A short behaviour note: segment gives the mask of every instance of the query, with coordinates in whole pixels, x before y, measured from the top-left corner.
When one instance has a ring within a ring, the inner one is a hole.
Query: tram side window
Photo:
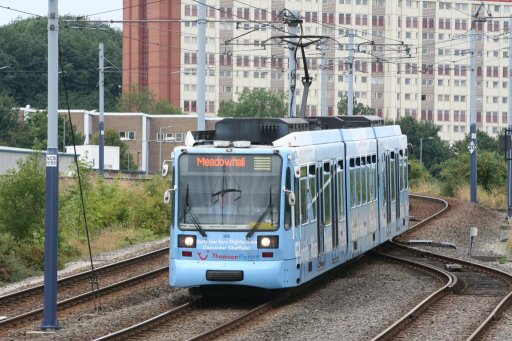
[[[300,179],[294,176],[294,191],[297,199],[297,203],[295,209],[295,226],[300,226],[301,222],[300,218],[301,216],[301,206],[302,208],[300,189]]]
[[[403,153],[401,160],[401,170],[402,174],[401,183],[402,190],[404,190],[408,188],[407,177],[407,159],[406,150],[402,150],[402,155]]]
[[[396,199],[396,167],[395,163],[396,161],[396,157],[394,152],[392,152],[391,155],[390,169],[391,177],[390,189],[391,191],[391,201],[395,201]]]
[[[383,177],[382,175],[383,182],[383,204],[385,205],[387,204],[388,192],[388,181],[387,172],[386,170],[388,166],[387,163],[387,158],[386,154],[382,154],[382,161],[384,166],[383,169]]]
[[[405,154],[404,161],[404,185],[405,189],[407,189],[409,188],[408,175],[408,159],[407,150],[404,150],[404,156]]]
[[[308,175],[309,185],[309,194],[311,198],[310,202],[311,204],[311,211],[312,215],[309,220],[310,220],[310,222],[316,221],[317,217],[317,201],[318,199],[316,185],[316,174],[315,165],[309,165],[308,169],[309,169]]]
[[[307,224],[308,222],[308,204],[307,195],[308,191],[307,184],[307,167],[304,166],[300,168],[301,173],[300,178],[300,220],[301,224]]]
[[[175,205],[174,196],[174,192],[171,196],[171,203],[170,208],[171,206],[170,214],[171,228],[174,228],[175,210]],[[173,188],[177,182],[176,178],[176,174],[174,164],[172,168],[171,179],[171,184],[170,188]]]
[[[348,169],[350,176],[350,207],[354,208],[355,207],[356,207],[356,171],[355,166],[356,162],[354,159],[350,159],[349,170]]]
[[[357,203],[356,180],[356,176],[355,159],[351,157],[350,162],[350,170],[349,168],[350,176],[350,181],[351,201],[351,206],[352,208],[356,207]]]
[[[368,204],[372,200],[370,196],[370,191],[371,177],[370,172],[371,166],[370,162],[371,160],[369,156],[365,156],[364,159],[365,159],[364,166],[364,177],[365,177],[363,189],[365,196],[364,194],[365,200],[362,202]]]
[[[324,189],[323,193],[324,205],[325,209],[324,210],[324,221],[326,226],[331,225],[331,185],[332,183],[330,173],[330,162],[325,162],[323,168],[323,183]]]
[[[359,173],[359,179],[361,183],[361,193],[360,202],[363,206],[366,202],[366,160],[364,156],[360,158]]]
[[[337,178],[337,187],[338,209],[340,220],[342,220],[344,215],[344,203],[345,199],[344,194],[343,188],[344,190],[344,175],[343,177],[344,171],[344,167],[343,160],[338,160],[338,165],[336,174]]]
[[[404,170],[403,165],[404,167],[405,162],[403,154],[403,150],[400,150],[399,155],[400,153],[399,162],[399,171],[400,187],[400,191],[402,191],[405,189],[404,180]]]
[[[372,154],[372,175],[373,173],[372,182],[372,197],[375,202],[377,199],[377,174],[378,170],[377,165],[377,157],[375,153],[373,156]]]
[[[284,225],[285,229],[289,229],[291,226],[291,205],[289,205],[288,200],[285,200],[285,217]],[[285,184],[287,190],[291,188],[291,170],[292,169],[288,168],[286,174],[286,180]]]
[[[373,201],[373,175],[372,173],[373,169],[372,164],[372,160],[370,155],[369,154],[366,158],[367,162],[366,161],[367,167],[367,202],[369,202],[369,203]]]
[[[355,159],[356,165],[355,163],[356,171],[356,176],[355,180],[356,186],[356,196],[357,194],[356,201],[356,205],[358,205],[358,206],[362,204],[362,170],[361,159],[362,158],[358,157]]]

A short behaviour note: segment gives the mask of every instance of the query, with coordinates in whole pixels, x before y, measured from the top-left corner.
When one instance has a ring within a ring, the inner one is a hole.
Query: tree
[[[63,72],[59,80],[59,108],[68,107],[64,90],[65,82],[70,107],[90,110],[98,107],[99,98],[98,83],[98,47],[100,42],[104,44],[107,61],[105,66],[111,68],[105,74],[105,110],[114,110],[121,82],[122,34],[120,30],[111,28],[107,25],[86,22],[82,21],[71,24],[64,23],[64,20],[75,20],[75,17],[63,16],[60,21],[59,40],[60,53],[59,68],[63,65]],[[18,20],[0,27],[0,66],[6,65],[10,67],[0,71],[0,94],[7,95],[13,97],[15,102],[23,106],[29,103],[32,107],[47,108],[47,18],[41,18],[30,19]]]
[[[105,131],[104,142],[105,146],[118,146],[120,149],[120,170],[136,170],[137,166],[134,161],[134,158],[128,150],[127,144],[121,140],[119,134],[115,130],[107,128]],[[92,140],[92,144],[99,145],[99,134],[98,132],[93,135]]]
[[[490,136],[485,132],[477,129],[477,138],[478,152],[482,151],[499,152],[498,140]],[[452,152],[456,155],[460,155],[464,153],[469,153],[467,148],[471,141],[470,134],[466,134],[464,139],[454,143],[451,148]],[[501,154],[504,155],[504,153]]]
[[[424,182],[431,180],[432,178],[430,174],[426,169],[425,166],[418,161],[414,159],[410,159],[409,162],[409,170],[408,174],[409,178],[409,182],[411,186],[414,186],[419,183],[423,181]]]
[[[487,192],[494,188],[502,187],[506,187],[507,183],[507,164],[502,155],[500,156],[497,152],[493,151],[482,150],[478,152],[477,174],[477,181],[478,185],[483,187]],[[464,184],[469,184],[471,169],[470,154],[468,151],[442,163],[439,177],[442,182],[442,195],[454,196],[458,187]]]
[[[11,145],[13,138],[13,133],[17,126],[18,122],[18,112],[15,108],[14,101],[12,97],[4,96],[0,96],[0,145]]]
[[[19,241],[29,241],[37,237],[44,235],[45,217],[45,170],[43,162],[43,157],[39,154],[31,154],[30,156],[17,162],[19,171],[12,169],[7,171],[6,175],[0,177],[0,232],[7,232],[15,239]]]
[[[438,135],[440,127],[431,122],[424,121],[420,122],[409,116],[405,116],[396,122],[400,125],[402,133],[408,136],[408,142],[412,147],[412,156],[419,160],[420,158],[420,153],[423,154],[421,158],[425,166],[431,173],[434,176],[438,175],[440,169],[438,169],[437,165],[445,161],[452,156],[447,142],[442,140]],[[423,144],[421,142],[423,138]]]
[[[219,108],[218,116],[223,117],[285,117],[288,111],[286,101],[286,94],[282,91],[274,92],[270,90],[262,89],[256,89],[252,90],[244,89],[242,93],[239,95],[238,102],[230,101],[222,101]]]
[[[48,116],[46,111],[31,112],[31,114],[26,121],[20,122],[14,146],[22,148],[29,148],[43,150],[47,148],[48,126]],[[58,148],[60,151],[64,151],[64,142],[68,145],[72,144],[73,138],[71,127],[66,115],[59,115],[58,120]],[[73,126],[74,140],[77,145],[83,144],[85,138],[82,134],[78,133],[75,126]],[[64,133],[66,136],[65,141],[63,140]],[[66,124],[66,128],[64,129],[64,124]]]
[[[180,108],[173,107],[169,101],[164,100],[156,101],[153,93],[148,86],[140,86],[136,84],[132,84],[129,91],[123,92],[122,96],[119,97],[117,107],[119,111],[126,112],[142,112],[150,114],[166,114],[177,115],[183,113]]]
[[[354,115],[373,115],[373,111],[371,107],[358,102],[357,101],[355,97],[354,99],[353,112]],[[348,97],[344,96],[342,96],[337,104],[338,114],[342,115],[346,115],[348,112]]]

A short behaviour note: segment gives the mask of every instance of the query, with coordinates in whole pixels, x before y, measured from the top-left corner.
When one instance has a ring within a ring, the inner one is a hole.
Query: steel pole
[[[477,203],[477,136],[476,115],[477,117],[476,108],[477,104],[476,97],[476,56],[475,39],[476,41],[475,28],[476,22],[473,18],[470,35],[470,86],[470,137],[471,141],[468,147],[471,154],[470,187],[471,185],[471,202]]]
[[[160,127],[159,130],[159,169],[161,175],[162,169],[162,127]]]
[[[326,67],[327,69],[326,50],[327,48],[324,42],[319,47],[321,54],[322,61],[321,78],[321,116],[328,116],[327,105],[327,82]]]
[[[420,162],[422,165],[422,152],[423,138],[420,138]]]
[[[512,217],[512,146],[511,142],[512,134],[512,52],[512,35],[509,33],[509,45],[508,64],[509,78],[508,91],[509,95],[508,100],[508,130],[506,136],[506,148],[508,168],[508,206],[507,215],[509,222]],[[512,16],[509,20],[509,29],[512,28]]]
[[[59,29],[58,12],[58,0],[48,0],[48,131],[46,161],[46,207],[45,230],[45,254],[44,277],[44,299],[43,320],[40,328],[45,330],[50,329],[58,329],[60,328],[57,318],[57,289],[58,233],[58,121],[58,33]]]
[[[104,47],[103,43],[99,43],[99,110],[100,114],[99,123],[99,165],[100,175],[103,176],[104,174]]]
[[[288,75],[289,87],[288,91],[289,105],[289,117],[296,117],[296,78],[297,70],[296,55],[297,47],[293,44],[288,44],[288,59],[289,71]],[[298,25],[299,21],[300,13],[299,11],[290,11],[290,17],[287,22],[288,28],[288,32],[291,37],[290,40],[296,43],[297,39],[294,37],[298,35],[299,29]]]
[[[354,113],[354,86],[353,88],[354,78],[354,35],[352,28],[349,31],[349,63],[348,86],[347,109],[347,115],[352,116]]]

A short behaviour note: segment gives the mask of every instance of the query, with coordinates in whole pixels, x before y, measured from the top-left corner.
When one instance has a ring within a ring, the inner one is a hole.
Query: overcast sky
[[[94,15],[91,19],[112,20],[122,20],[122,14],[123,0],[58,0],[58,9],[59,15]],[[0,26],[5,25],[16,19],[23,18],[33,17],[34,15],[47,16],[48,10],[48,0],[0,0]]]

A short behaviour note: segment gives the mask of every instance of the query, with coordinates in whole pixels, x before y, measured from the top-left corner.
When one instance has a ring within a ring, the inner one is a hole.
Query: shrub
[[[33,154],[17,162],[19,171],[12,169],[7,171],[6,175],[0,177],[0,232],[8,233],[16,240],[22,242],[32,241],[34,234],[40,233],[44,231],[45,221],[45,194],[46,190],[45,169],[40,155]]]
[[[24,252],[24,248],[20,247],[20,243],[14,240],[10,234],[4,233],[0,233],[0,284],[17,281],[40,272],[26,265],[18,256]]]

